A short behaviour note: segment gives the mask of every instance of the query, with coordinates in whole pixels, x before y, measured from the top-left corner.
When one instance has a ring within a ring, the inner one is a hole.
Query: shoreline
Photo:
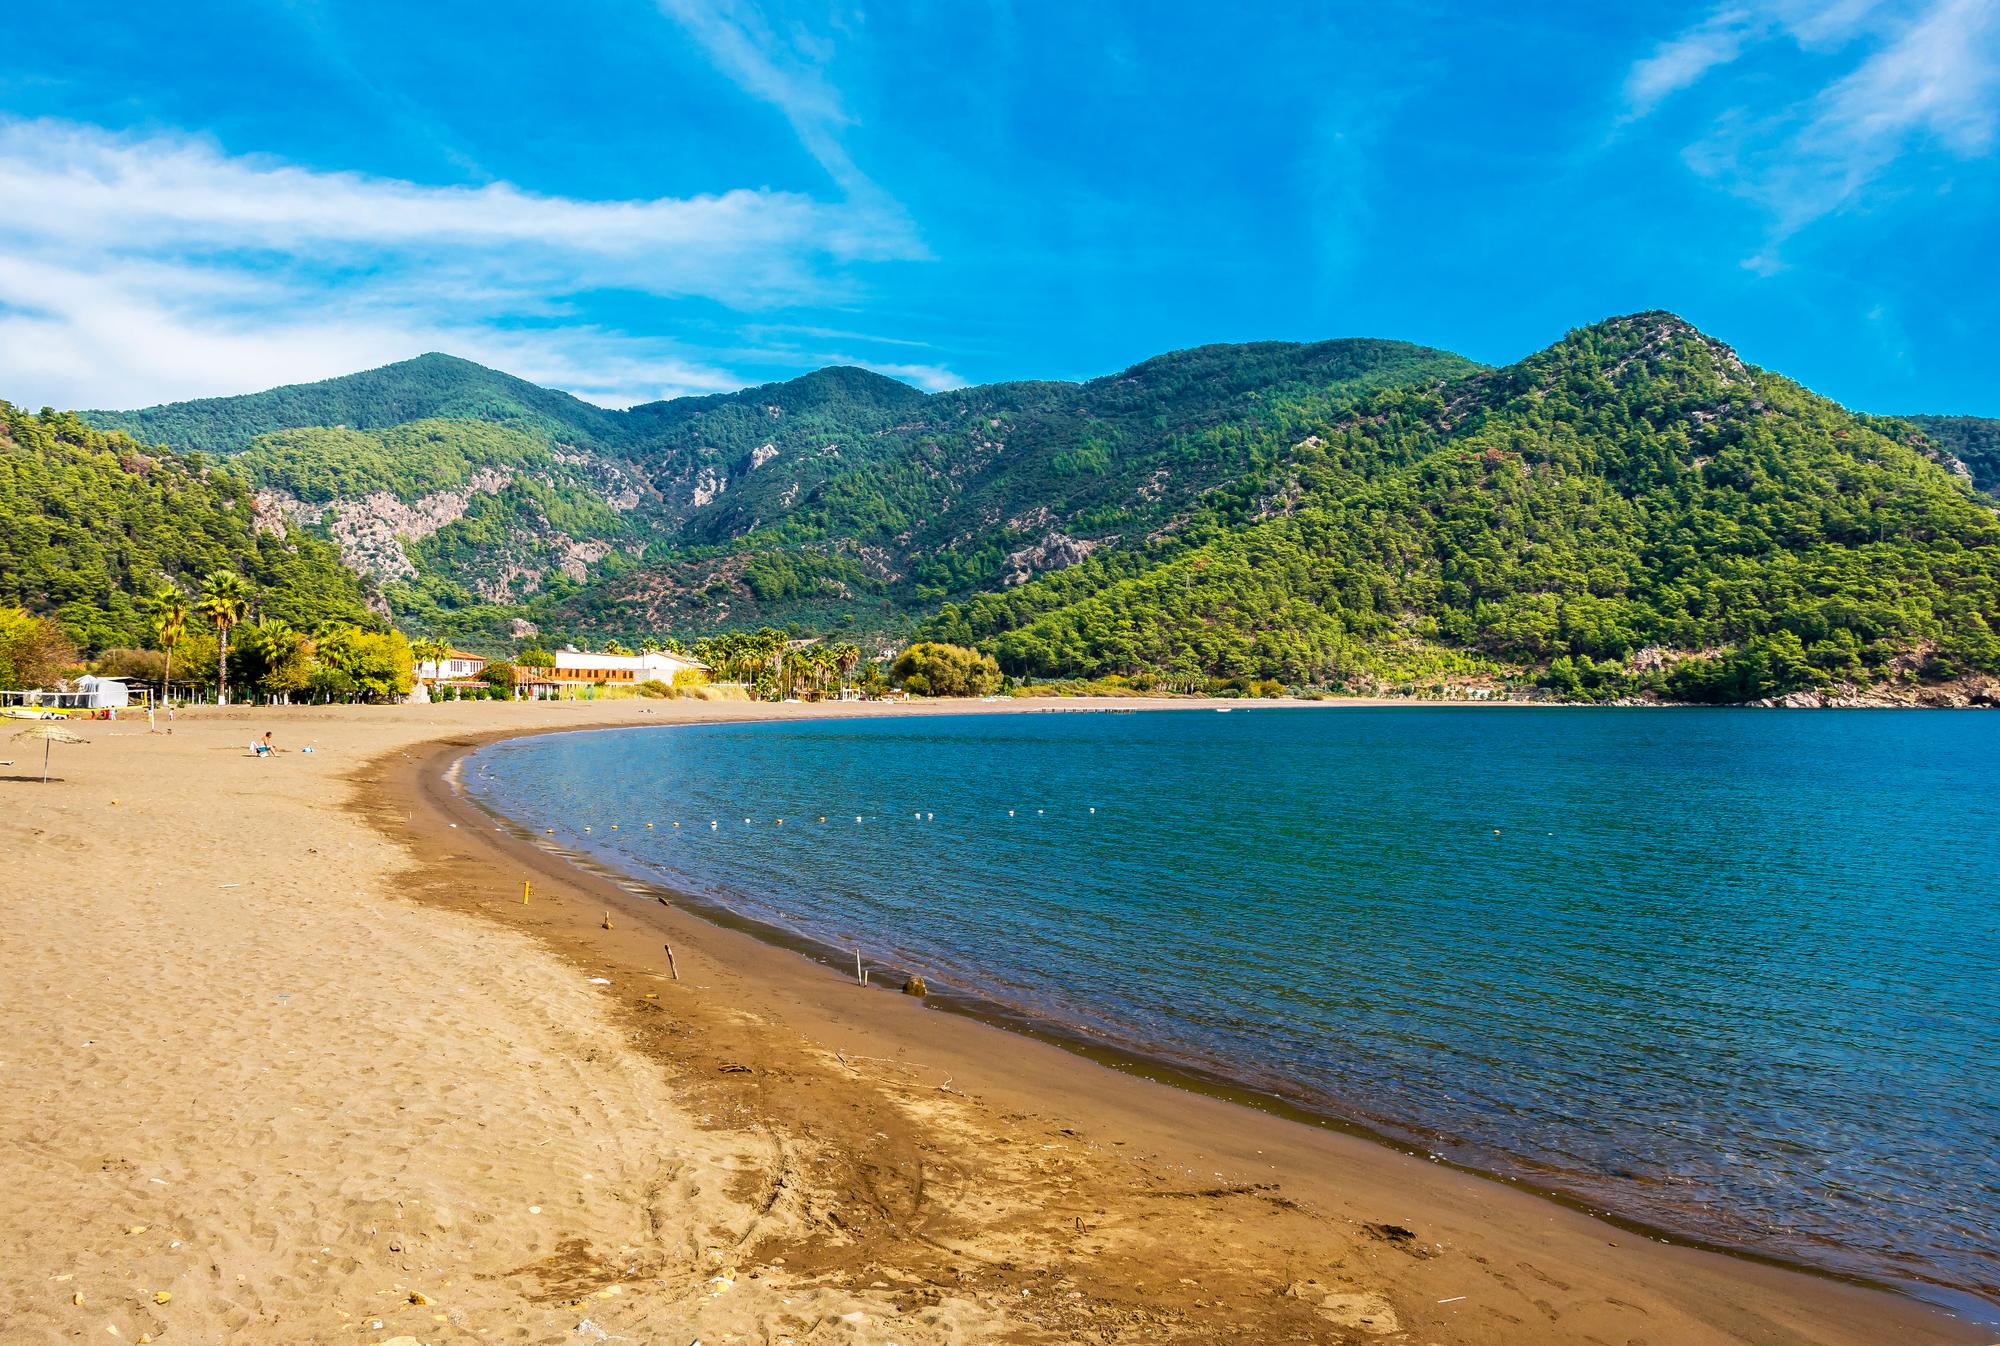
[[[10,1033],[0,1072],[0,1317],[24,1343],[94,1337],[441,1345],[591,1338],[958,1346],[992,1342],[1380,1342],[1387,1346],[1529,1346],[1642,1341],[1689,1346],[1866,1346],[1888,1340],[1979,1346],[1994,1338],[1971,1322],[1886,1291],[1632,1235],[1531,1193],[1336,1132],[1107,1068],[1050,1043],[853,985],[805,959],[524,846],[442,780],[452,757],[501,737],[591,728],[885,713],[882,708],[626,702],[211,710],[181,717],[171,737],[128,723],[79,725],[93,747],[57,750],[54,781],[0,775],[12,861],[0,935],[13,960],[0,999]],[[242,744],[265,728],[319,751],[254,761]],[[897,709],[896,714],[992,713],[975,701]]]
[[[1595,1226],[1634,1235],[1661,1250],[1704,1257],[1908,1306],[1937,1325],[1964,1326],[1969,1340],[1983,1336],[1974,1321],[1904,1285],[1853,1276],[1752,1250],[1691,1239],[1637,1219],[1594,1209],[1582,1200],[1506,1174],[1430,1157],[1413,1143],[1171,1060],[1104,1044],[1074,1030],[959,992],[918,1006],[897,1005],[890,1033],[900,1056],[908,1050],[936,1050],[957,1025],[1058,1052],[1082,1073],[1115,1076],[1155,1096],[1118,1100],[1166,1116],[1176,1111],[1171,1098],[1197,1099],[1304,1136],[1289,1137],[1299,1151],[1313,1151],[1315,1134],[1357,1144],[1428,1174],[1443,1172],[1554,1207]],[[592,893],[585,905],[625,901],[619,918],[675,937],[677,953],[693,947],[752,977],[783,981],[793,1009],[806,1009],[815,1029],[884,1031],[883,1016],[870,1001],[900,1002],[892,987],[872,983],[867,989],[889,994],[861,998],[844,966],[844,951],[606,865],[595,858],[540,844],[528,826],[485,805],[450,777],[470,754],[499,741],[551,732],[592,732],[608,728],[683,727],[685,722],[607,725],[484,734],[475,741],[435,745],[415,769],[414,790],[439,820],[466,808],[506,828],[480,834],[482,843],[552,878],[566,872],[574,886]],[[969,703],[875,709],[862,714],[1116,713],[1136,709],[1214,710],[1205,704],[1134,698],[1135,704],[1099,701],[1047,706]],[[1335,703],[1267,704],[1271,710],[1409,705],[1413,702],[1349,700]],[[777,978],[766,960],[775,955],[819,985],[801,986],[797,977]],[[941,1010],[943,1025],[912,1024],[902,1010]],[[968,1057],[995,1044],[968,1034],[959,1050]],[[736,713],[699,722],[759,722],[765,715]],[[1352,1164],[1362,1158],[1347,1149],[1337,1160]],[[907,972],[876,961],[870,971]],[[788,718],[829,718],[809,712]]]
[[[1399,1155],[1520,1191],[1657,1244],[1680,1246],[1889,1295],[1987,1323],[2000,1324],[2000,1305],[1990,1305],[1965,1292],[1920,1281],[1904,1282],[1873,1278],[1721,1241],[1595,1205],[1584,1197],[1519,1175],[1438,1154],[1419,1139],[1409,1138],[1274,1089],[1260,1088],[1197,1063],[1101,1039],[1073,1025],[971,991],[932,987],[923,1000],[925,1008],[1058,1048],[1096,1066],[1294,1124],[1354,1137]],[[747,935],[765,946],[804,960],[829,976],[829,987],[854,988],[853,951],[619,867],[591,853],[543,842],[531,824],[488,805],[463,784],[462,765],[476,754],[510,739],[552,733],[588,734],[643,728],[665,731],[696,726],[685,723],[603,726],[487,738],[474,746],[437,749],[421,764],[430,777],[417,785],[434,808],[447,799],[466,802],[507,829],[489,843],[524,856],[546,857],[600,887],[608,899],[632,901],[631,919],[653,923],[655,906],[673,906],[714,927]],[[899,995],[902,980],[925,970],[868,957],[869,991]],[[927,713],[976,715],[1009,712],[975,708]],[[1185,703],[1138,707],[1143,710],[1186,710]],[[757,723],[756,715],[701,723]],[[1099,713],[1133,713],[1134,707],[1118,706]],[[1074,706],[1074,713],[1091,713],[1095,706]]]

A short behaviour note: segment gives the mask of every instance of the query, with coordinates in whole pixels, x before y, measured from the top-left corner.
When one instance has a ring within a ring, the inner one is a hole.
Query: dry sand
[[[513,841],[439,783],[451,757],[487,735],[592,724],[811,713],[815,708],[619,703],[194,712],[168,738],[133,722],[83,724],[91,747],[56,747],[56,783],[27,776],[28,745],[0,741],[0,836],[0,1341],[339,1342],[973,1343],[1006,1342],[1717,1343],[1985,1342],[1990,1337],[1932,1310],[1874,1290],[1643,1239],[1529,1194],[1333,1133],[1119,1073],[1054,1047],[846,983],[805,959],[622,891]],[[297,753],[253,761],[243,744],[267,726]],[[668,980],[660,944],[670,940],[683,978]]]

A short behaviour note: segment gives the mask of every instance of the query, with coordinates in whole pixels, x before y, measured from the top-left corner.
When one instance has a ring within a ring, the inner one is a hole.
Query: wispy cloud
[[[1828,5],[1787,1],[1757,5],[1728,4],[1659,46],[1632,68],[1625,83],[1627,121],[1662,115],[1673,96],[1717,80],[1723,67],[1746,66],[1741,76],[1700,107],[1705,123],[1683,151],[1686,162],[1698,173],[1767,209],[1772,222],[1767,246],[1745,264],[1760,271],[1780,270],[1779,246],[1819,219],[1862,203],[1902,165],[1921,172],[1991,154],[2000,112],[2000,0],[1923,0],[1913,5],[1854,0]],[[1795,78],[1774,80],[1755,58],[1767,56],[1820,72],[1802,89]]]
[[[749,95],[774,107],[784,116],[803,147],[839,187],[853,196],[877,197],[880,192],[854,163],[842,139],[853,120],[824,71],[831,47],[825,39],[794,25],[781,31],[752,0],[658,0],[661,11],[676,22],[704,49],[714,67]]]
[[[932,343],[920,340],[885,336],[841,328],[792,324],[757,325],[746,329],[745,335],[753,339],[761,339],[767,336],[786,339],[797,336],[898,347],[930,348]]]
[[[1737,60],[1746,45],[1764,36],[1769,30],[1769,19],[1753,11],[1734,7],[1722,9],[1659,46],[1652,54],[1634,65],[1624,85],[1629,113],[1636,118],[1649,114],[1671,95],[1694,85],[1712,70]]]
[[[660,338],[630,336],[574,319],[577,297],[604,290],[706,300],[753,313],[839,299],[851,291],[855,266],[919,255],[903,222],[862,202],[824,202],[794,193],[744,190],[698,197],[599,202],[531,192],[512,185],[434,186],[227,154],[206,139],[172,135],[125,137],[68,122],[0,121],[0,368],[8,372],[7,394],[63,404],[123,404],[251,388],[341,372],[435,348],[504,361],[516,372],[614,403],[740,383]]]

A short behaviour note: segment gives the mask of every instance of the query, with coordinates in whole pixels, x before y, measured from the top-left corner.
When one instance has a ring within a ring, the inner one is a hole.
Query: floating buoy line
[[[603,825],[610,831],[619,831],[623,825],[622,821],[605,824],[601,823],[577,826],[581,834],[594,835],[596,826]],[[927,810],[912,810],[911,821],[921,823],[935,822],[937,813]],[[1005,816],[1010,819],[1019,817],[1022,811],[1017,807],[1005,809]],[[1084,806],[1084,816],[1095,817],[1099,812],[1098,806]],[[656,831],[659,825],[653,821],[647,821],[633,825]],[[747,816],[742,819],[742,826],[751,827],[757,826],[757,819]],[[853,815],[853,823],[859,825],[868,822],[868,815]],[[1048,817],[1048,810],[1044,807],[1034,808],[1034,817]],[[710,819],[709,827],[712,832],[720,830],[720,819]],[[774,817],[769,821],[778,828],[785,825],[784,817]],[[681,820],[669,820],[668,825],[676,830],[682,827]],[[825,824],[828,820],[827,815],[815,815],[816,824]],[[554,827],[546,827],[543,835],[554,836],[558,829]]]

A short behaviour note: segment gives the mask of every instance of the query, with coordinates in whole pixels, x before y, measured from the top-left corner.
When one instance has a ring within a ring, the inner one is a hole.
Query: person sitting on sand
[[[272,732],[267,730],[259,739],[253,741],[251,748],[254,755],[261,758],[273,754],[275,749]]]

